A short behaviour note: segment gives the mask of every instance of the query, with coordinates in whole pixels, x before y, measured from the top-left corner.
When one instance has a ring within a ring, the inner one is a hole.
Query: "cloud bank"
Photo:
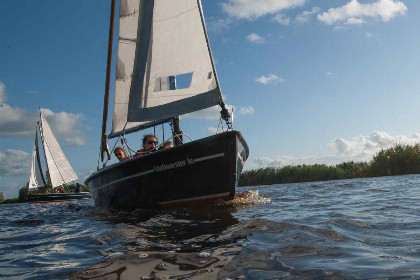
[[[328,164],[326,165],[336,164],[348,161],[370,161],[377,152],[384,148],[388,148],[398,144],[408,144],[412,145],[420,142],[420,133],[416,133],[410,136],[392,136],[386,132],[378,131],[373,131],[369,136],[358,136],[350,139],[338,138],[325,145],[333,152],[330,154],[301,156],[279,155],[272,157],[267,157],[267,156],[251,158],[245,163],[245,170],[269,167],[275,167],[288,165],[315,164]]]
[[[301,13],[296,16],[295,21],[299,23],[305,23],[309,21],[312,15],[318,14],[320,12],[320,8],[318,7],[313,7],[311,11],[305,11]]]
[[[22,175],[29,174],[30,168],[30,156],[27,152],[18,150],[8,149],[4,151],[5,152],[0,151],[0,176],[17,176]]]
[[[231,17],[239,19],[243,19],[254,20],[260,17],[264,16],[268,14],[276,14],[281,11],[284,10],[301,6],[305,4],[306,0],[257,0],[259,1],[251,0],[229,0],[221,4],[223,11],[227,13]]]
[[[13,107],[3,102],[0,107],[0,137],[34,137],[35,133],[36,122],[39,120],[39,112],[31,112],[21,108]],[[56,113],[49,109],[43,109],[44,115],[49,123],[54,134],[58,139],[62,140],[62,144],[66,146],[83,146],[85,143],[85,133],[79,129],[80,123],[84,118],[82,114],[77,114],[64,112]],[[5,88],[4,84],[0,83],[0,100],[6,100]]]
[[[379,0],[374,3],[365,3],[367,4],[360,3],[356,0],[353,0],[340,7],[336,8],[330,8],[328,11],[321,14],[318,14],[317,19],[329,25],[337,23],[354,24],[361,24],[365,22],[364,18],[381,18],[385,22],[389,21],[389,20],[398,15],[405,15],[407,8],[404,3],[400,1],[388,0]]]

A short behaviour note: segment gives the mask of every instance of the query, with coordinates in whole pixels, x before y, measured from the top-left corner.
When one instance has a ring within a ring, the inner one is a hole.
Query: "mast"
[[[110,160],[110,154],[107,143],[107,137],[106,133],[107,127],[108,112],[109,100],[110,76],[111,72],[112,52],[113,42],[114,22],[115,12],[115,0],[112,0],[111,5],[110,25],[109,32],[108,52],[107,65],[106,79],[105,90],[104,102],[103,117],[102,129],[101,142],[101,160],[104,162],[105,152]]]
[[[172,118],[171,121],[173,125],[173,131],[172,135],[174,140],[174,146],[177,146],[182,144],[183,142],[182,136],[182,132],[180,129],[180,121],[179,116],[176,116]],[[176,90],[176,77],[174,76],[169,76],[169,89],[172,90]]]

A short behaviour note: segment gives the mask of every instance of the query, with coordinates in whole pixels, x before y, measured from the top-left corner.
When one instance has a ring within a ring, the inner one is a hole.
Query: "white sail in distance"
[[[121,131],[127,123],[126,129],[148,121],[155,121],[176,116],[211,107],[220,103],[221,99],[221,94],[207,38],[201,7],[201,2],[197,0],[120,0],[119,38],[115,88],[114,109],[112,132]],[[170,76],[176,76],[185,74],[191,75],[191,82],[188,87],[172,90],[165,84]]]
[[[47,186],[46,185],[45,180],[43,175],[42,172],[39,153],[38,142],[38,124],[36,128],[35,141],[32,154],[31,163],[30,175],[29,184],[28,186],[29,190],[34,189]]]
[[[53,188],[60,186],[64,184],[78,179],[77,175],[73,169],[62,151],[60,146],[58,142],[52,132],[50,127],[41,110],[41,133],[43,141],[43,146],[46,158],[50,180]]]

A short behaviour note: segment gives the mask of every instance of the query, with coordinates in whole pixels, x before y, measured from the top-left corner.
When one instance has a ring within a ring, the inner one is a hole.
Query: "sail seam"
[[[171,20],[172,19],[179,17],[183,15],[191,12],[196,9],[198,9],[198,7],[195,7],[182,13],[178,14],[174,16],[173,17],[158,21],[153,21],[153,23],[159,23]]]

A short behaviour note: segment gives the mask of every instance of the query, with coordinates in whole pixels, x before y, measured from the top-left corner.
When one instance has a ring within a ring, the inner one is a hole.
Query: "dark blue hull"
[[[220,199],[226,200],[234,198],[236,188],[243,165],[249,154],[248,147],[240,132],[230,131],[167,149],[158,151],[151,154],[121,162],[104,168],[88,177],[85,182],[89,187],[92,197],[95,201],[96,206],[107,208],[128,209],[199,204]]]

